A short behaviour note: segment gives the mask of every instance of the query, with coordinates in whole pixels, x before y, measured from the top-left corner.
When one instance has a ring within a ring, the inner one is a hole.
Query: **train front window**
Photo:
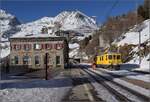
[[[116,59],[116,55],[113,55],[113,59]]]
[[[120,55],[117,55],[117,59],[121,59]]]
[[[108,55],[108,59],[111,60],[112,59],[112,55]]]

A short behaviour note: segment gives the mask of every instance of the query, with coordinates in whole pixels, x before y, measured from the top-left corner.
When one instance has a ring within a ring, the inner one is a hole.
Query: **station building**
[[[10,38],[10,44],[11,48],[10,53],[10,68],[13,69],[21,68],[26,69],[44,69],[45,67],[45,59],[46,53],[48,53],[48,57],[47,61],[49,69],[50,68],[64,68],[65,64],[66,66],[68,62],[68,46],[67,41],[65,37],[56,36],[48,34],[28,34],[30,35],[20,36],[14,36]]]

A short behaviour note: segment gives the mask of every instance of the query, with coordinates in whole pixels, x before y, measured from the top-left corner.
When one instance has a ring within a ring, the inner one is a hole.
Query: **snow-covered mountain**
[[[17,29],[17,25],[21,24],[20,23],[17,18],[13,15],[10,14],[5,11],[0,9],[0,39],[1,41],[6,40],[8,40],[9,37],[19,31],[21,30],[18,28]]]
[[[80,31],[80,33],[83,32],[83,33],[87,33],[97,29],[98,28],[96,22],[93,18],[89,17],[81,12],[79,11],[65,11],[61,13],[54,18],[55,20],[55,22],[59,22],[60,23],[62,27],[60,28],[63,30],[73,30]]]
[[[18,26],[19,30],[20,29],[22,30],[16,35],[14,36],[22,36],[28,33],[29,34],[37,34],[41,33],[42,28],[45,27],[49,28],[50,27],[55,27],[57,26],[56,23],[61,25],[59,29],[61,30],[68,31],[66,30],[78,32],[85,36],[89,36],[88,35],[93,33],[96,29],[98,29],[96,22],[94,19],[87,16],[79,11],[65,11],[59,14],[55,17],[44,17],[40,19],[27,23],[23,24]]]
[[[8,55],[9,55],[10,51],[10,47],[9,47],[10,45],[8,39],[9,41],[9,37],[15,34],[20,31],[20,28],[16,27],[21,24],[20,23],[17,18],[13,15],[9,13],[8,13],[5,11],[0,9],[0,58],[2,58]]]
[[[73,31],[77,33],[77,34],[81,34],[81,36],[77,35],[77,39],[81,37],[82,40],[84,37],[89,35],[93,33],[98,27],[95,20],[91,17],[89,17],[81,12],[79,11],[66,11],[62,12],[55,17],[43,17],[40,19],[30,22],[22,24],[20,24],[20,23],[15,16],[12,15],[3,10],[0,10],[0,29],[1,27],[0,36],[0,40],[3,41],[8,41],[10,36],[24,36],[28,34],[40,34],[43,27],[45,27],[49,29],[53,28],[57,28],[57,24],[59,24],[61,25],[59,29],[61,30],[68,31]],[[6,50],[9,50],[9,42],[5,43],[6,42],[0,42],[0,47],[2,48],[0,57],[4,57],[8,55],[9,54],[9,51],[7,51],[8,53],[6,54]],[[4,51],[5,54],[3,54]]]

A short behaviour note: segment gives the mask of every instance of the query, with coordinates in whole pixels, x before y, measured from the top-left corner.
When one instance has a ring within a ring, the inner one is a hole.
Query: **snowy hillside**
[[[119,46],[120,45],[128,44],[132,44],[137,45],[139,42],[139,33],[137,32],[131,31],[134,29],[132,29],[124,35],[120,37],[120,41],[118,42],[113,42],[115,43]],[[141,26],[144,25],[145,27],[146,28],[142,29],[141,34],[141,43],[144,43],[146,40],[147,42],[150,37],[150,19],[145,21],[141,24]]]
[[[10,36],[14,35],[15,34],[21,30],[17,27],[20,23],[16,17],[10,14],[5,11],[0,9],[0,58],[6,57],[10,52],[9,41],[8,41]]]
[[[14,35],[15,36],[23,36],[29,34],[40,34],[43,27],[48,27],[53,26],[53,18],[49,17],[44,17],[40,19],[35,21],[23,24],[22,24],[18,26],[18,27],[22,30]]]
[[[142,29],[140,35],[141,33],[141,49],[142,57],[141,61],[140,68],[138,68],[135,70],[149,71],[150,65],[150,55],[149,51],[150,47],[150,19],[146,20],[139,25],[137,26],[143,26],[144,24],[144,28]],[[139,64],[139,51],[138,47],[139,41],[139,33],[134,31],[135,28],[136,30],[136,27],[132,29],[124,35],[119,38],[119,41],[116,40],[116,41],[112,43],[115,44],[118,46],[124,46],[125,44],[130,45],[134,45],[134,48],[133,46],[131,53],[130,51],[130,55],[132,52],[132,59],[127,62],[128,63],[135,64]]]

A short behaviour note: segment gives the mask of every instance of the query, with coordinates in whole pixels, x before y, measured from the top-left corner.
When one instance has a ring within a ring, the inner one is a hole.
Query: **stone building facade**
[[[44,69],[45,67],[45,56],[47,52],[48,54],[48,58],[47,60],[49,69],[50,68],[64,68],[65,64],[66,66],[68,62],[68,46],[67,41],[65,37],[51,36],[48,34],[40,34],[38,35],[27,35],[24,37],[14,37],[10,38],[10,44],[11,48],[10,57],[10,68],[17,68],[40,69]]]

